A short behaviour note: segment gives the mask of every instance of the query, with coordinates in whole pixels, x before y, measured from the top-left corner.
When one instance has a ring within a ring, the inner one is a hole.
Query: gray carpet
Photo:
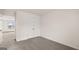
[[[0,47],[0,50],[6,50],[8,49],[4,47]]]
[[[42,37],[34,37],[36,38],[32,38],[30,39],[17,42],[16,43],[11,45],[11,46],[8,47],[8,50],[77,50],[73,48],[59,43],[52,41]]]

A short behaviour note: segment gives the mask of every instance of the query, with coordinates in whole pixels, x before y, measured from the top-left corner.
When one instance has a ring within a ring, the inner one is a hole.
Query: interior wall
[[[45,37],[49,39],[63,44],[73,47],[77,49],[79,49],[79,11],[77,10],[54,10],[56,11],[52,11],[52,12],[41,16],[41,25],[40,23],[41,27],[41,36]]]
[[[40,17],[38,15],[30,13],[26,13],[22,11],[17,11],[16,14],[16,39],[17,41],[26,40],[26,39],[38,36],[40,36]]]

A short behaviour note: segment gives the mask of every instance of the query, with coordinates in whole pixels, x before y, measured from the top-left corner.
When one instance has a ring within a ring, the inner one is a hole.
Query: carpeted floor
[[[42,37],[34,37],[36,38],[32,38],[30,39],[17,42],[11,45],[6,49],[11,50],[77,50],[71,47],[67,46],[66,46],[62,44],[52,41]]]

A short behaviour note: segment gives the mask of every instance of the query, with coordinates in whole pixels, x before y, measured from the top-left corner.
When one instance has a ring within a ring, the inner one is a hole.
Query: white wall
[[[75,48],[79,49],[79,11],[77,10],[54,10],[56,11],[52,11],[52,12],[41,16],[41,25],[40,23],[41,27],[41,34],[42,36],[54,41],[67,45]]]
[[[38,36],[40,36],[40,17],[38,15],[30,13],[26,13],[21,11],[17,11],[16,14],[16,40],[18,41],[22,40],[26,40],[26,39]]]

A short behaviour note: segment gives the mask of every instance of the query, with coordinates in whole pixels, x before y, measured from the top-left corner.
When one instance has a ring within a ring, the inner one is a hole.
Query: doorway
[[[15,34],[15,24],[16,20],[15,22],[15,16],[6,15],[2,14],[1,16],[0,23],[0,47],[7,47],[14,43],[16,38],[14,37],[16,37]]]

